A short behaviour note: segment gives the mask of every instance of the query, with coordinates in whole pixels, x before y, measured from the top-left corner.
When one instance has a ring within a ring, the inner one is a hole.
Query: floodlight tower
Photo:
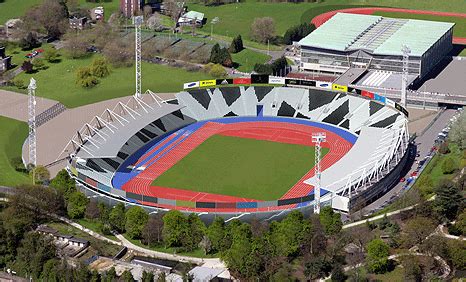
[[[409,65],[409,55],[411,51],[409,47],[405,45],[403,45],[401,49],[401,50],[403,54],[403,65],[402,72],[403,70],[402,76],[401,99],[400,104],[404,107],[406,107],[407,101],[407,89],[408,79],[409,69],[408,71]]]
[[[136,86],[135,93],[134,95],[138,98],[140,98],[142,93],[141,88],[141,74],[142,76],[141,67],[141,51],[142,47],[141,36],[141,26],[143,22],[143,16],[136,16],[132,18],[132,20],[135,31],[135,62]]]
[[[312,141],[315,145],[315,165],[314,169],[315,173],[315,177],[317,178],[316,184],[314,188],[315,201],[314,208],[314,213],[319,214],[320,212],[320,203],[321,181],[321,144],[322,142],[326,142],[326,134],[327,133],[323,132],[312,133]]]
[[[29,131],[28,141],[29,151],[29,155],[28,164],[37,165],[36,156],[36,117],[35,113],[36,101],[35,97],[36,83],[35,79],[31,77],[30,83],[28,87],[28,111],[29,115],[28,119]]]

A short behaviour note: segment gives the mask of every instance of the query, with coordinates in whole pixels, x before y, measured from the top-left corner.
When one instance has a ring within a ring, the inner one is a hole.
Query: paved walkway
[[[433,11],[420,10],[416,10],[397,8],[392,8],[370,7],[364,7],[360,8],[352,8],[336,10],[327,12],[314,17],[311,21],[317,28],[324,23],[334,15],[340,12],[344,13],[363,14],[369,15],[373,14],[378,11],[385,12],[394,12],[414,14],[419,14],[440,16],[453,17],[466,18],[466,13],[443,12]],[[453,43],[458,44],[466,44],[466,38],[457,37],[453,37]]]
[[[0,89],[0,115],[25,122],[29,121],[28,120],[28,95]],[[57,101],[40,97],[36,97],[36,116],[59,102]]]

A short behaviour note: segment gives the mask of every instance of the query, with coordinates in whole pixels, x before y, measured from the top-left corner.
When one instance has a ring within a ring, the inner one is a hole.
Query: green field
[[[231,54],[232,56],[233,61],[237,64],[236,68],[240,71],[245,72],[250,72],[254,70],[254,65],[258,63],[261,64],[267,63],[271,58],[271,56],[255,51],[249,49],[245,49],[240,52],[235,54]]]
[[[36,95],[56,100],[61,102],[68,107],[76,107],[113,98],[126,96],[134,94],[134,86],[135,82],[134,67],[111,68],[111,73],[108,77],[101,79],[98,85],[89,89],[84,88],[76,84],[76,72],[78,68],[90,65],[93,59],[89,58],[74,60],[63,57],[61,63],[47,63],[48,69],[31,74],[22,73],[17,78],[23,79],[27,83],[32,76],[36,79],[37,83]],[[208,75],[200,72],[189,72],[183,69],[143,62],[142,65],[142,71],[143,75],[142,86],[143,91],[150,89],[156,93],[175,92],[182,90],[184,82],[211,78]],[[10,87],[9,90],[25,92],[14,87]]]
[[[261,200],[275,200],[281,197],[304,175],[314,166],[314,147],[227,136],[213,135],[170,169],[153,181],[152,185],[218,194]],[[324,153],[328,152],[324,148]]]
[[[11,159],[14,158],[21,157],[22,146],[28,134],[28,127],[26,123],[0,116],[0,185],[11,186],[17,185],[22,183],[26,183],[29,181],[29,177],[25,174],[16,171],[11,163]]]
[[[399,18],[413,19],[424,20],[434,21],[449,22],[456,23],[456,24],[453,30],[453,35],[457,37],[466,37],[466,18],[454,17],[438,16],[432,15],[414,14],[410,14],[394,12],[375,12],[374,15],[379,15],[384,17]]]

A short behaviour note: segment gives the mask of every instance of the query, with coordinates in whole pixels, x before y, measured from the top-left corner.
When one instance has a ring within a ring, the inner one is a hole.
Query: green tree
[[[225,225],[224,220],[222,217],[216,217],[213,222],[208,228],[207,231],[207,235],[210,240],[211,244],[211,251],[215,253],[218,252],[225,250],[224,240],[226,235]]]
[[[457,120],[452,124],[451,129],[449,133],[449,137],[450,141],[458,145],[461,150],[462,150],[466,149],[466,115],[463,111]]]
[[[332,208],[330,206],[326,206],[321,209],[321,211],[319,215],[320,221],[327,235],[334,235],[340,232],[342,225],[340,214],[334,212]]]
[[[125,282],[131,282],[135,281],[130,271],[126,270],[122,273],[121,278],[121,280]]]
[[[86,207],[89,202],[89,200],[83,193],[79,192],[73,192],[75,193],[71,194],[69,200],[68,199],[67,212],[69,217],[75,219],[81,218],[85,215]]]
[[[99,83],[98,79],[94,76],[92,71],[90,67],[82,67],[78,69],[76,73],[76,84],[80,85],[81,87],[88,88],[92,87],[98,84]]]
[[[108,282],[112,282],[116,281],[117,276],[116,273],[115,267],[113,267],[109,269],[105,274],[105,279],[104,277],[103,281]]]
[[[38,70],[40,70],[46,68],[44,60],[41,58],[35,58],[32,63],[33,63],[33,66]]]
[[[19,89],[25,89],[26,87],[24,80],[20,78],[16,78],[13,80],[13,84]]]
[[[327,277],[329,275],[332,268],[330,262],[326,260],[324,256],[321,256],[317,257],[311,257],[304,262],[304,273],[310,281],[311,280],[315,280],[321,278]]]
[[[143,230],[142,231],[142,235],[143,241],[144,243],[149,245],[150,246],[156,246],[162,243],[163,220],[161,214],[150,215],[148,222],[145,225]]]
[[[178,247],[182,246],[182,243],[185,237],[190,232],[189,227],[189,223],[186,217],[179,211],[175,210],[171,210],[164,215],[163,219],[164,225],[162,233],[164,241],[166,247]]]
[[[40,43],[35,32],[28,32],[27,35],[20,40],[19,45],[22,49],[23,50],[30,50],[34,48],[36,48],[40,46]]]
[[[236,53],[241,52],[244,48],[242,39],[241,35],[237,35],[239,36],[234,37],[231,44],[229,48],[229,52],[232,53]]]
[[[348,277],[347,277],[341,264],[338,263],[333,266],[331,274],[331,281],[334,282],[342,282],[346,281]]]
[[[442,164],[442,170],[443,174],[451,174],[457,170],[458,169],[458,165],[456,161],[451,157],[446,157]]]
[[[416,217],[408,220],[404,229],[405,238],[405,242],[408,247],[422,243],[430,233],[434,231],[435,227],[435,223],[431,219],[423,217]]]
[[[214,64],[210,69],[209,73],[212,77],[219,78],[223,78],[227,77],[227,73],[225,69],[219,64]]]
[[[443,219],[454,220],[458,212],[464,204],[462,195],[459,190],[453,182],[449,180],[441,180],[437,186],[435,190],[436,194],[435,200],[433,202],[433,208],[436,213]]]
[[[154,280],[154,274],[152,272],[148,272],[144,270],[142,276],[142,282],[153,282]]]
[[[69,199],[70,195],[76,191],[75,181],[73,180],[65,169],[61,169],[57,174],[50,182],[50,186],[56,189],[62,193],[65,199]]]
[[[309,222],[306,219],[305,221],[302,213],[298,211],[292,211],[280,222],[273,222],[270,227],[271,237],[272,242],[279,256],[287,257],[289,256],[296,255],[300,249],[306,233],[309,232],[310,228]]]
[[[50,178],[50,172],[44,166],[40,165],[39,165],[36,167],[31,169],[30,171],[30,175],[34,177],[35,177],[35,183],[38,184],[44,184],[48,182]]]
[[[21,262],[22,262],[25,267],[22,271],[36,278],[40,277],[44,264],[49,260],[55,257],[55,248],[50,238],[39,234],[35,232],[30,232],[25,234],[24,238],[21,242],[17,252],[17,256],[16,259]]]
[[[123,233],[125,230],[125,207],[123,203],[119,203],[113,207],[109,214],[109,222],[112,228],[119,232],[119,233]]]
[[[59,281],[58,276],[59,278],[59,273],[58,273],[59,261],[53,258],[45,262],[43,266],[40,278],[43,281]]]
[[[50,63],[54,63],[58,61],[59,56],[58,51],[54,48],[49,48],[45,50],[43,54],[43,58],[48,62]]]
[[[215,64],[220,64],[224,66],[231,67],[233,63],[231,56],[227,48],[221,48],[219,44],[215,44],[211,50],[210,62],[214,63]]]
[[[292,45],[293,41],[298,41],[305,37],[312,32],[315,28],[314,24],[303,23],[302,24],[290,27],[285,33],[283,37],[283,43],[288,45]]]
[[[401,263],[403,267],[404,273],[404,280],[407,281],[421,281],[422,279],[422,271],[417,257],[412,255],[410,255],[402,257]]]
[[[92,75],[98,78],[103,78],[109,75],[110,73],[109,65],[106,59],[104,58],[97,58],[92,61],[91,69]]]
[[[149,216],[145,210],[142,207],[138,206],[133,206],[126,211],[125,220],[126,224],[125,225],[125,229],[128,236],[133,239],[136,239],[141,237],[142,231],[144,227],[147,223],[149,218]]]
[[[448,240],[447,244],[448,248],[448,261],[450,261],[454,267],[460,270],[465,270],[466,268],[466,243],[465,241],[455,240]]]
[[[90,281],[93,282],[100,282],[101,280],[101,276],[97,270],[92,270],[91,273]]]
[[[379,239],[374,239],[367,244],[367,255],[366,259],[367,267],[370,272],[377,273],[383,273],[387,271],[389,263],[388,258],[389,252],[389,248],[387,244],[383,241]]]
[[[189,215],[187,219],[189,227],[189,231],[184,237],[182,241],[182,245],[187,251],[191,251],[197,248],[199,243],[200,243],[205,234],[206,230],[205,224],[200,220],[199,216],[193,213]]]

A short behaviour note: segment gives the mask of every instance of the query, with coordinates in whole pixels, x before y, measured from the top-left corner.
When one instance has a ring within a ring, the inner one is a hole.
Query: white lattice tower
[[[141,51],[142,47],[141,32],[141,26],[143,22],[143,16],[136,16],[134,17],[133,18],[133,23],[135,31],[135,62],[136,86],[135,93],[134,95],[139,98],[140,98],[142,93],[141,88],[141,81],[142,77],[141,66]]]
[[[316,184],[314,188],[315,201],[314,208],[314,213],[319,214],[320,212],[320,205],[321,183],[321,144],[322,142],[326,142],[326,134],[327,133],[323,132],[312,133],[312,141],[315,145],[315,164],[314,168],[316,180]]]
[[[403,69],[402,78],[401,95],[401,99],[400,104],[405,107],[406,107],[407,99],[407,89],[408,79],[409,69],[408,71],[409,65],[409,55],[411,51],[409,47],[405,45],[403,45],[401,50],[403,54],[403,66],[402,71]]]
[[[29,151],[29,156],[28,163],[37,166],[36,155],[36,117],[35,112],[36,102],[35,97],[36,83],[35,79],[31,78],[30,83],[28,87],[28,111],[29,115],[28,119],[29,131],[28,141]]]

